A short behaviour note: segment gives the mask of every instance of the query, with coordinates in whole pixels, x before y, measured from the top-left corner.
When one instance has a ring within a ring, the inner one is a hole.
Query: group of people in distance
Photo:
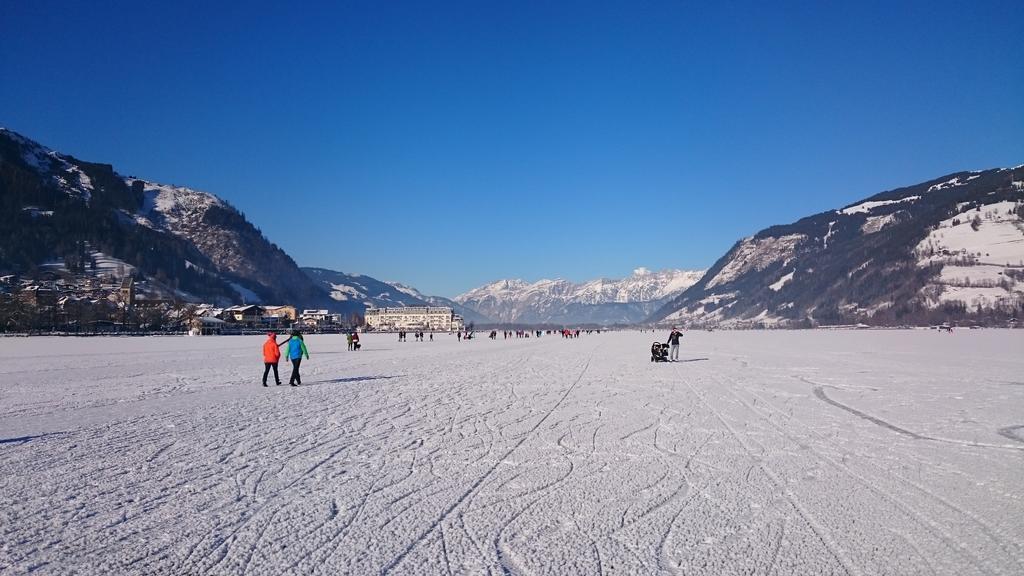
[[[505,330],[503,332],[503,336],[506,340],[513,337],[517,339],[526,338],[530,338],[532,333],[533,337],[540,338],[544,332],[541,330],[534,330],[530,331],[524,330]],[[491,338],[496,340],[497,331],[493,331]],[[550,329],[546,333],[551,334]]]
[[[426,333],[422,331],[415,331],[414,334],[414,341],[426,341],[424,340]],[[407,331],[398,331],[398,342],[407,342]],[[429,335],[430,341],[433,341],[433,331]]]
[[[264,370],[262,381],[264,387],[268,386],[267,380],[270,372],[273,371],[276,385],[282,384],[279,374],[279,364],[282,354],[282,347],[285,347],[284,356],[292,365],[292,370],[288,385],[295,387],[301,385],[300,367],[302,359],[309,359],[309,354],[301,331],[294,329],[285,340],[278,342],[276,333],[268,331],[263,347]],[[674,326],[666,343],[654,342],[651,352],[651,362],[678,361],[680,338],[684,335]],[[352,331],[346,335],[349,351],[361,349],[358,332]],[[560,330],[562,338],[578,338],[581,330]],[[505,339],[514,334],[518,337],[529,337],[529,333],[524,331],[520,333],[505,331]],[[464,334],[460,330],[457,335],[459,341],[471,338],[472,332]],[[424,342],[425,332],[415,332],[415,340]],[[403,330],[399,335],[399,341],[406,342],[406,334]],[[498,331],[491,331],[490,339],[495,340]],[[535,336],[540,337],[541,331],[537,330]],[[428,336],[433,342],[433,332]]]

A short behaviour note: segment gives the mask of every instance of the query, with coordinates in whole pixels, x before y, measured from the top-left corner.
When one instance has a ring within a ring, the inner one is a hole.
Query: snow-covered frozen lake
[[[454,336],[438,335],[436,342],[398,343],[393,335],[367,335],[362,352],[349,353],[341,336],[310,336],[303,387],[260,387],[262,337],[144,338],[7,338],[0,350],[0,573],[70,574],[780,574],[1023,574],[1024,564],[1024,331],[977,330],[945,334],[929,331],[692,332],[685,335],[679,364],[650,364],[651,334],[609,333],[569,341],[553,336],[526,340],[457,342]]]

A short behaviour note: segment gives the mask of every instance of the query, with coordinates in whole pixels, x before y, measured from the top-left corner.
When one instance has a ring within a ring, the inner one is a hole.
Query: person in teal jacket
[[[302,334],[297,330],[293,330],[290,338],[283,343],[288,345],[286,355],[288,359],[292,364],[292,371],[289,383],[293,387],[301,384],[301,379],[299,371],[301,362],[304,356],[307,360],[309,356]]]

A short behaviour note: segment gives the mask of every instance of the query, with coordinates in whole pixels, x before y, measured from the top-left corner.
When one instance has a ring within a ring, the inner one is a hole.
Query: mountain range
[[[355,302],[366,306],[379,308],[390,307],[425,306],[449,307],[462,316],[467,323],[490,323],[490,319],[452,300],[438,296],[427,296],[415,289],[397,282],[385,282],[363,275],[346,273],[327,269],[311,268],[303,268],[304,272],[324,289],[328,291],[331,298],[339,302]]]
[[[954,173],[916,185],[886,191],[847,206],[803,218],[791,224],[772,226],[739,241],[706,272],[700,271],[636,269],[630,277],[576,283],[560,279],[531,282],[515,279],[499,280],[452,298],[425,295],[408,285],[320,268],[302,268],[230,204],[210,193],[118,174],[111,165],[84,161],[56,152],[12,131],[0,128],[0,274],[17,273],[32,278],[45,271],[82,275],[114,270],[132,271],[163,297],[218,303],[285,303],[346,313],[364,311],[367,306],[449,306],[476,324],[681,324],[693,326],[808,326],[851,323],[887,325],[957,320],[1007,322],[1024,314],[1024,171],[1022,167]]]
[[[455,302],[472,309],[498,322],[521,324],[558,324],[571,323],[594,324],[634,324],[643,321],[673,297],[681,293],[703,276],[703,271],[666,270],[654,272],[638,267],[631,276],[621,279],[599,279],[577,284],[566,280],[542,280],[531,283],[516,279],[500,280],[469,291],[454,298]]]
[[[34,274],[42,270],[67,274],[130,272],[140,277],[158,297],[218,303],[291,303],[303,308],[323,308],[338,312],[362,312],[367,306],[450,306],[468,322],[491,323],[489,314],[448,298],[425,295],[409,285],[320,268],[300,268],[291,257],[271,241],[238,210],[216,195],[182,186],[167,185],[117,173],[111,165],[88,162],[55,151],[10,130],[0,130],[0,271]],[[635,283],[628,289],[644,302],[630,315],[609,316],[626,321],[644,316],[651,308],[649,293],[663,294],[662,285],[649,287]],[[588,313],[585,318],[594,318],[587,306],[610,298],[618,308],[630,309],[630,296],[624,292],[608,297],[593,293],[580,303]],[[561,321],[579,321],[571,315],[561,314]],[[649,278],[657,284],[662,277],[654,274]]]

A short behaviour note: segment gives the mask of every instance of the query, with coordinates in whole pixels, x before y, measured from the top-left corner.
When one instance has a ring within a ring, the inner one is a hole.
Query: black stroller
[[[651,362],[669,362],[669,345],[655,341],[652,345],[651,350]]]

